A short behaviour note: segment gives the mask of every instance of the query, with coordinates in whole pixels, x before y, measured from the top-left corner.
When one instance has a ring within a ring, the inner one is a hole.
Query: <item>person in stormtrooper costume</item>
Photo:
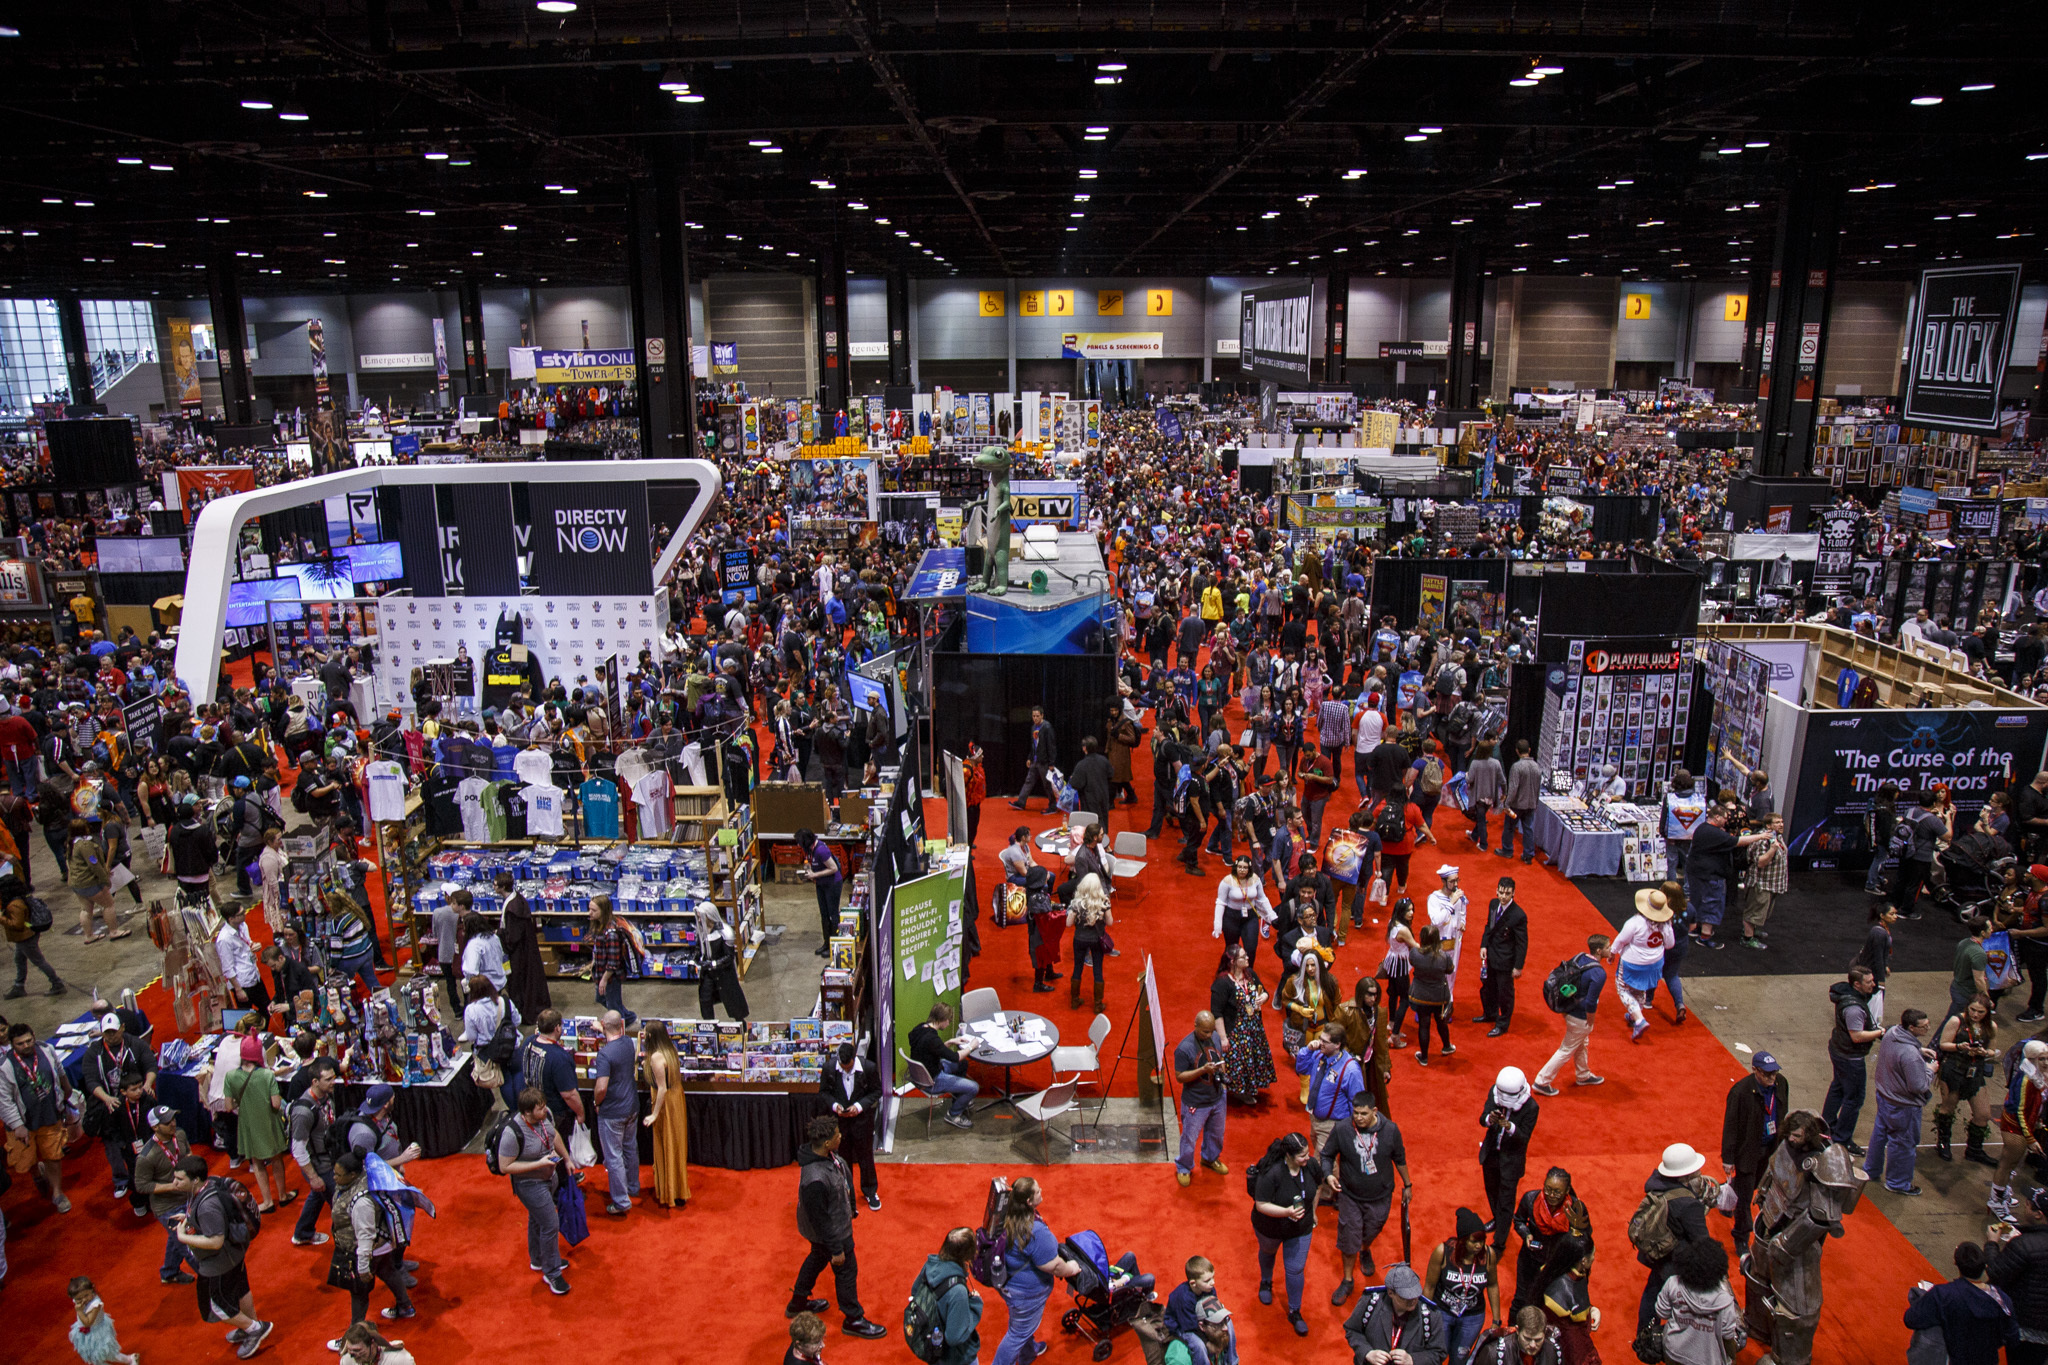
[[[1755,1241],[1743,1265],[1746,1283],[1745,1323],[1750,1337],[1769,1348],[1763,1361],[1783,1365],[1809,1365],[1823,1300],[1820,1261],[1827,1238],[1843,1236],[1843,1221],[1859,1202],[1867,1178],[1849,1158],[1844,1148],[1829,1137],[1826,1126],[1814,1112],[1800,1110],[1786,1118],[1785,1137],[1768,1164],[1760,1189]]]

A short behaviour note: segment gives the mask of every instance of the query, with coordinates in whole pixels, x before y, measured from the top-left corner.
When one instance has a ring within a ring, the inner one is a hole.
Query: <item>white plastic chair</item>
[[[1112,842],[1111,870],[1117,878],[1122,879],[1135,877],[1144,870],[1148,846],[1146,836],[1141,832],[1125,830],[1117,833]]]
[[[969,1024],[992,1018],[1001,1010],[998,993],[993,987],[972,989],[963,995],[961,1007],[961,1020],[963,1024]]]
[[[1107,1014],[1098,1013],[1089,1027],[1087,1046],[1063,1046],[1055,1049],[1051,1059],[1053,1073],[1070,1072],[1076,1073],[1073,1078],[1078,1085],[1082,1073],[1100,1073],[1100,1049],[1112,1026]]]
[[[1073,1109],[1078,1080],[1056,1083],[1037,1093],[1016,1102],[1016,1107],[1025,1118],[1040,1122],[1044,1153],[1044,1164],[1050,1164],[1050,1120]],[[1063,1138],[1072,1143],[1071,1135],[1062,1133]]]
[[[1068,813],[1066,824],[1069,829],[1077,831],[1085,830],[1089,825],[1100,823],[1101,817],[1091,812],[1077,810]]]

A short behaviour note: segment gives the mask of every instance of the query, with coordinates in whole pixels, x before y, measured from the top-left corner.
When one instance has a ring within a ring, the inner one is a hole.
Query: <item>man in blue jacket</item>
[[[1937,1286],[1923,1280],[1909,1294],[1909,1304],[1903,1319],[1905,1327],[1917,1330],[1938,1329],[1950,1365],[1998,1365],[2001,1349],[2017,1344],[2020,1340],[2013,1302],[2003,1290],[1987,1282],[1988,1257],[1986,1248],[1970,1241],[1957,1245],[1953,1258],[1959,1278]]]
[[[1586,953],[1572,959],[1579,970],[1578,988],[1564,1008],[1565,1032],[1559,1046],[1534,1079],[1532,1088],[1536,1094],[1551,1098],[1559,1093],[1551,1082],[1569,1061],[1576,1068],[1576,1084],[1583,1086],[1603,1084],[1604,1078],[1592,1072],[1589,1061],[1588,1044],[1599,997],[1607,982],[1607,972],[1604,966],[1611,940],[1607,935],[1596,935],[1588,937]]]

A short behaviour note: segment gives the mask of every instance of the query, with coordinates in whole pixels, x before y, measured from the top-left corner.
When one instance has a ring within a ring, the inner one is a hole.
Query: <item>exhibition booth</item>
[[[1703,628],[1703,648],[1727,683],[1728,723],[1716,726],[1708,775],[1741,791],[1741,771],[1762,767],[1787,817],[1787,841],[1793,855],[1812,867],[1858,867],[1872,857],[1868,820],[1873,795],[1884,783],[1896,785],[1903,805],[1938,784],[1948,787],[1959,813],[1959,832],[1993,791],[2017,789],[2041,769],[2048,738],[2048,708],[1990,681],[1848,632],[1825,626],[1721,624]]]

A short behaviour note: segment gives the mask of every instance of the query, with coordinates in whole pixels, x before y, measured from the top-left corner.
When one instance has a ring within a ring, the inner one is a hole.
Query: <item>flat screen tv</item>
[[[260,627],[270,620],[297,620],[303,618],[303,608],[296,603],[302,589],[298,579],[287,577],[245,580],[229,585],[225,625],[229,627]],[[278,604],[267,612],[266,607],[271,603]]]

